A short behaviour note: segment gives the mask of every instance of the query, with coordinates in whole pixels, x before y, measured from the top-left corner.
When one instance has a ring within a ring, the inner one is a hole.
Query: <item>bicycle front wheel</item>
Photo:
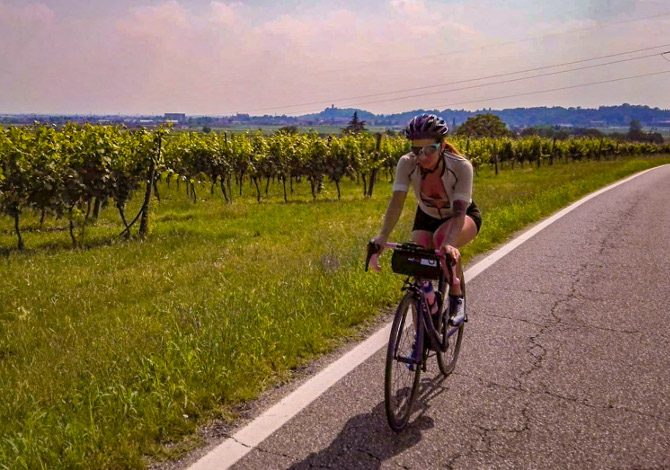
[[[421,371],[421,360],[422,352],[414,352],[420,345],[415,344],[415,336],[416,328],[414,322],[418,315],[417,302],[413,293],[408,292],[403,298],[397,309],[392,326],[387,351],[385,374],[385,406],[388,423],[394,431],[399,432],[406,426],[412,410],[412,406],[418,389]]]
[[[441,372],[445,377],[449,375],[454,371],[459,354],[464,331],[464,322],[456,327],[450,326],[448,320],[450,316],[449,307],[449,302],[446,283],[441,283],[440,288],[443,293],[444,302],[443,319],[441,323],[441,335],[442,339],[446,344],[446,348],[437,352],[437,359],[439,368]],[[461,278],[461,287],[463,295],[464,308],[467,308],[467,300],[465,288],[465,280]]]

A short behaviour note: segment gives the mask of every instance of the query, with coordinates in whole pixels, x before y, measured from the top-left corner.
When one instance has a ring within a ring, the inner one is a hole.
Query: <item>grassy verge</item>
[[[10,251],[0,258],[0,468],[111,468],[144,467],[147,457],[160,460],[196,443],[190,438],[197,425],[215,416],[233,420],[234,405],[252,398],[266,388],[289,377],[291,369],[332,348],[386,306],[397,302],[399,281],[387,268],[381,275],[364,274],[362,267],[364,244],[378,229],[391,186],[383,181],[372,199],[361,198],[359,187],[347,186],[344,201],[334,201],[335,189],[328,186],[317,202],[311,202],[305,182],[290,204],[283,204],[278,193],[259,206],[250,196],[227,205],[201,187],[202,199],[194,206],[174,186],[161,188],[162,203],[155,208],[151,238],[146,242],[109,242],[121,229],[111,208],[86,235],[89,249],[69,250],[69,236],[62,222],[50,222],[39,232],[37,219],[26,220],[26,253]],[[503,241],[513,232],[599,187],[642,169],[670,161],[668,157],[596,163],[590,162],[504,172],[497,176],[483,170],[475,179],[475,198],[485,217],[481,236],[463,252],[466,259]],[[393,239],[408,239],[414,204],[409,202]],[[0,247],[14,246],[10,219],[0,220]]]

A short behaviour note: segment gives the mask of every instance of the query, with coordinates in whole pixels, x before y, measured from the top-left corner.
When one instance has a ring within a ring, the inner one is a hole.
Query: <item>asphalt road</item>
[[[492,468],[670,468],[670,178],[670,165],[646,174],[589,201],[526,242],[468,284],[469,320],[457,369],[448,379],[442,380],[434,360],[423,377],[418,405],[408,429],[397,435],[388,428],[384,414],[383,393],[384,350],[371,357],[237,463],[235,468]]]

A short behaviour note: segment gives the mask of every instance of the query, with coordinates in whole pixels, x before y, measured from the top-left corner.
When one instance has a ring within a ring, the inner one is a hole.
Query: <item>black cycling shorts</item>
[[[412,230],[421,230],[433,233],[445,222],[451,217],[440,219],[435,218],[427,214],[418,205]],[[480,212],[473,200],[466,210],[466,215],[470,216],[476,224],[477,232],[479,232],[482,224],[482,217]]]

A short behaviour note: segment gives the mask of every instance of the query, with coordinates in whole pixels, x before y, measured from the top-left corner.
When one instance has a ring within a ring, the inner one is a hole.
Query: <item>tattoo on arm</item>
[[[454,215],[458,217],[458,216],[462,216],[466,215],[466,212],[468,204],[466,201],[459,200],[455,200],[457,201],[454,201],[453,206]]]

